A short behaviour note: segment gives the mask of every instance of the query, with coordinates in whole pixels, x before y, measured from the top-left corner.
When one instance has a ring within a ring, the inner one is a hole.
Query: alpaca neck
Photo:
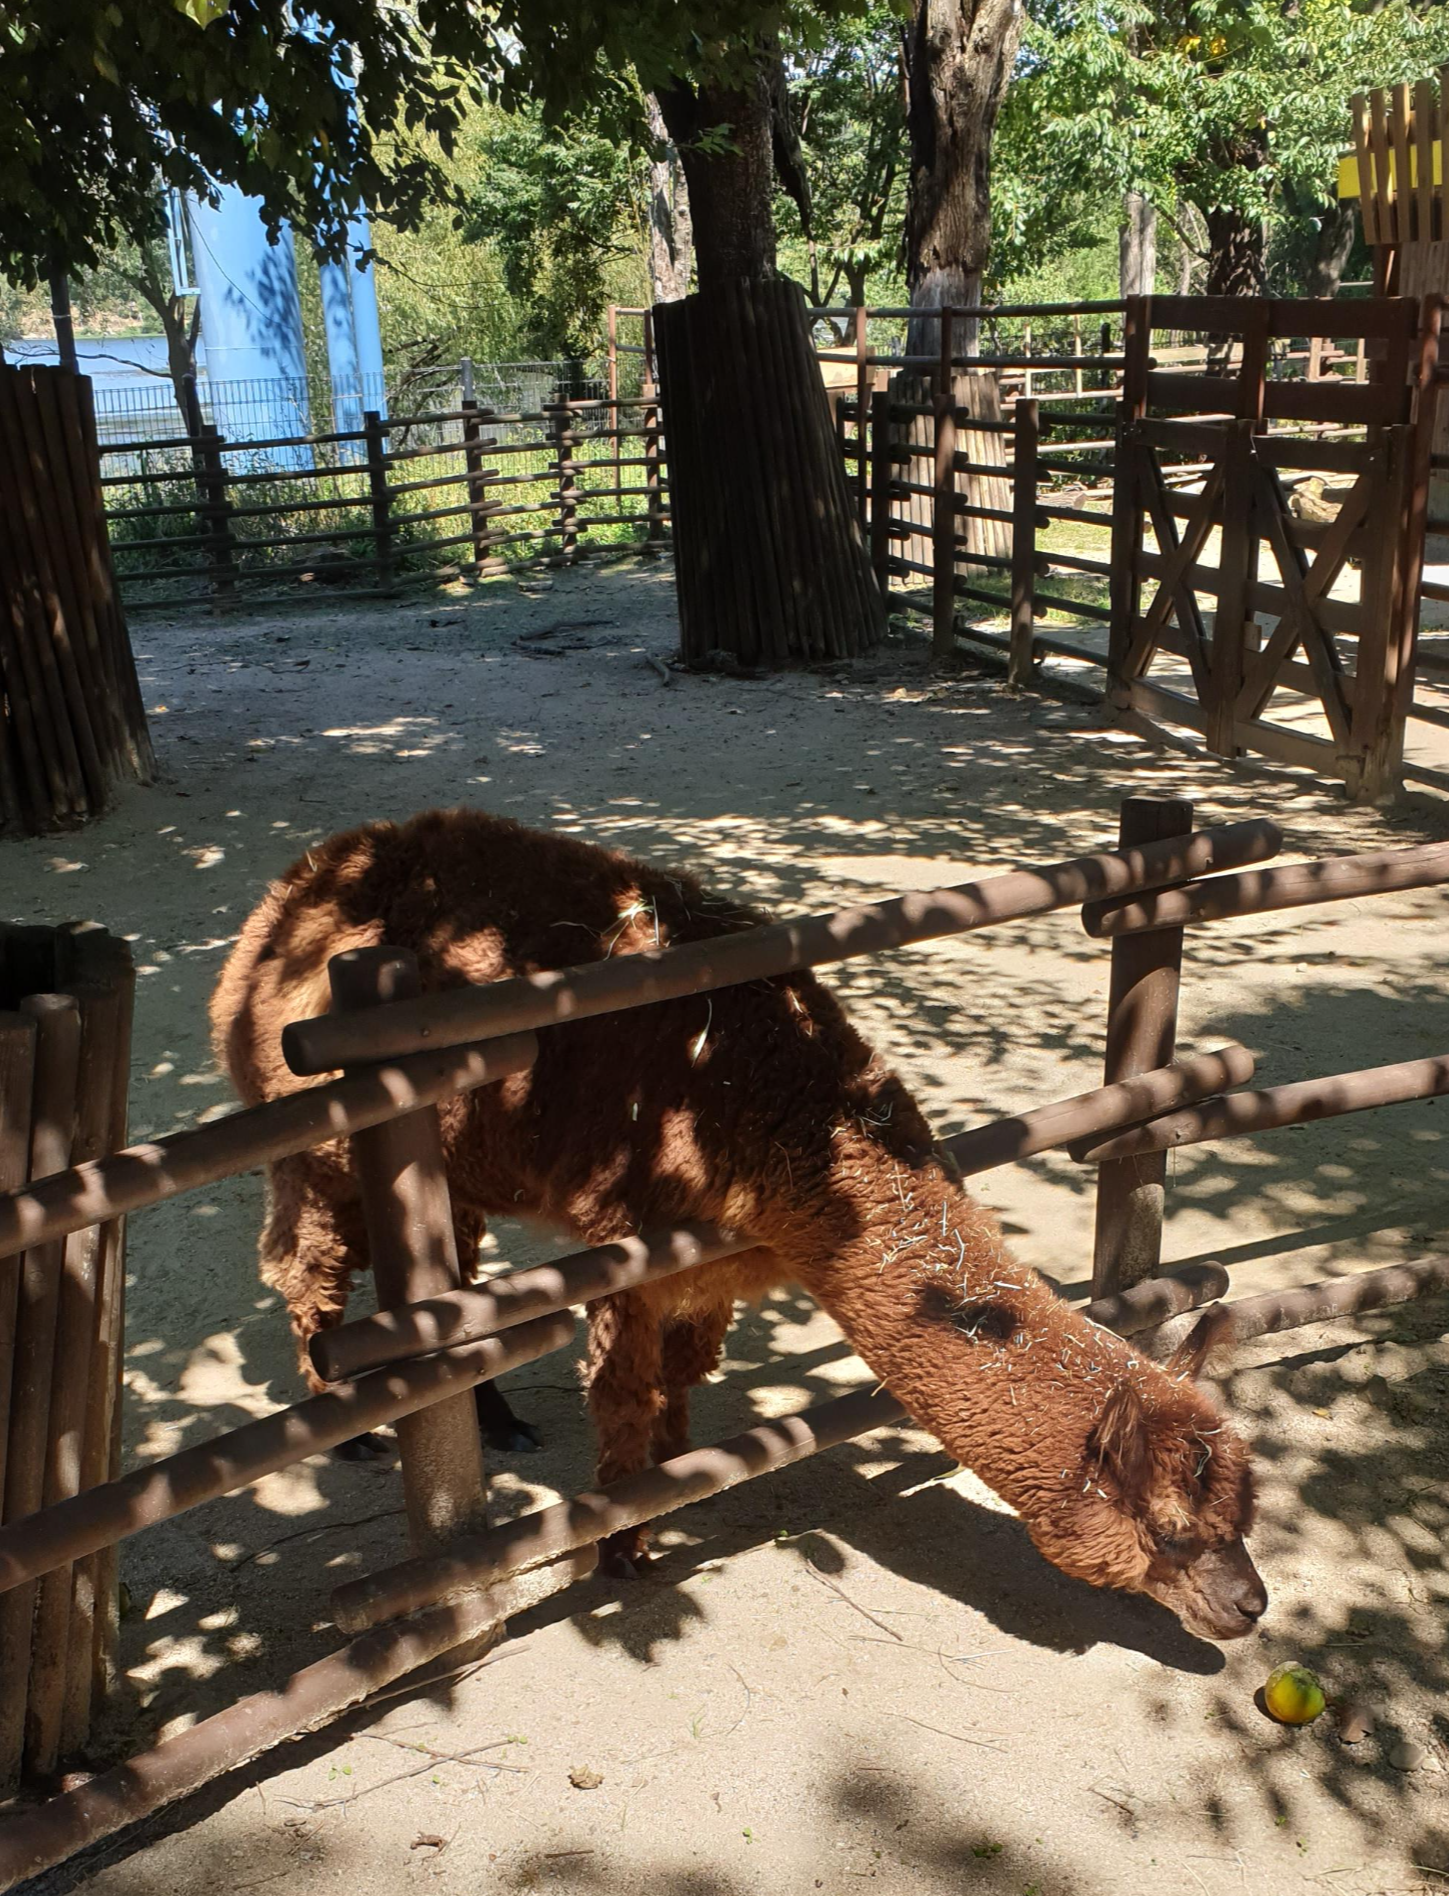
[[[1064,1467],[1079,1459],[1082,1406],[1099,1407],[1115,1380],[1139,1366],[1119,1340],[1068,1309],[1039,1277],[1009,1254],[994,1217],[969,1197],[935,1160],[911,1165],[861,1136],[839,1153],[827,1199],[809,1219],[794,1205],[788,1228],[771,1240],[795,1276],[835,1318],[859,1354],[924,1429],[1010,1503],[1026,1514],[1059,1502]]]

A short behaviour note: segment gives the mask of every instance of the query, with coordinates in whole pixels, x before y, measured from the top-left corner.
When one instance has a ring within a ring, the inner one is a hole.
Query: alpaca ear
[[[1140,1396],[1130,1383],[1121,1383],[1113,1390],[1088,1440],[1088,1454],[1125,1494],[1139,1494],[1145,1485],[1150,1461],[1150,1426]]]
[[[1164,1372],[1174,1380],[1198,1380],[1208,1359],[1217,1345],[1227,1340],[1232,1327],[1232,1318],[1223,1304],[1217,1303],[1207,1307],[1182,1342],[1163,1363]]]

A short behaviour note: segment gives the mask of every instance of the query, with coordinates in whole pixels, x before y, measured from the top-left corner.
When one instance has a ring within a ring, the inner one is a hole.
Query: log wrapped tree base
[[[120,779],[152,781],[154,764],[135,667],[115,584],[106,529],[89,379],[57,367],[0,368],[0,588],[6,604],[0,611],[0,831],[40,833],[79,824],[105,810]]]
[[[832,424],[829,400],[812,350],[803,294],[793,281],[776,280],[736,281],[710,293],[655,307],[654,320],[668,442],[671,505],[683,658],[698,668],[768,668],[854,657],[874,647],[883,628],[885,608],[870,562]]]
[[[106,1481],[118,1473],[124,1264],[122,1224],[115,1220],[36,1245],[29,1252],[0,1262],[0,1519],[8,1523]],[[95,925],[57,928],[0,926],[0,1186],[8,1189],[66,1166],[91,1161],[124,1145],[134,976],[128,947]],[[0,1596],[0,1794],[14,1785],[22,1771],[42,1779],[85,1748],[93,1717],[111,1690],[117,1629],[117,1557],[113,1546],[57,1569]]]

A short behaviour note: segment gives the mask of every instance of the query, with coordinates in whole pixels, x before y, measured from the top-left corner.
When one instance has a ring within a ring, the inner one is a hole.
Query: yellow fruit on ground
[[[1315,1720],[1325,1710],[1326,1700],[1321,1683],[1313,1672],[1301,1664],[1289,1663],[1279,1666],[1271,1673],[1264,1687],[1264,1701],[1269,1712],[1278,1722],[1289,1725],[1305,1725]]]

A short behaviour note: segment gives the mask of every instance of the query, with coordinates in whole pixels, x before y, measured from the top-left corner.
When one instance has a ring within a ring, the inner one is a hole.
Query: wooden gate
[[[1439,305],[1414,300],[1325,301],[1162,297],[1128,301],[1124,390],[1118,421],[1109,666],[1111,702],[1130,724],[1186,726],[1222,757],[1251,752],[1341,778],[1356,797],[1383,796],[1397,781],[1412,685],[1417,575],[1422,555],[1425,495],[1414,447],[1413,411],[1420,367],[1437,353]],[[1274,379],[1274,351],[1304,338],[1364,341],[1374,368],[1368,383],[1326,373]],[[1213,368],[1206,374],[1165,372],[1153,366],[1152,335],[1167,330],[1208,336]],[[1291,489],[1311,476],[1335,486],[1311,509],[1291,503]],[[1192,490],[1174,482],[1174,469],[1197,463]]]

